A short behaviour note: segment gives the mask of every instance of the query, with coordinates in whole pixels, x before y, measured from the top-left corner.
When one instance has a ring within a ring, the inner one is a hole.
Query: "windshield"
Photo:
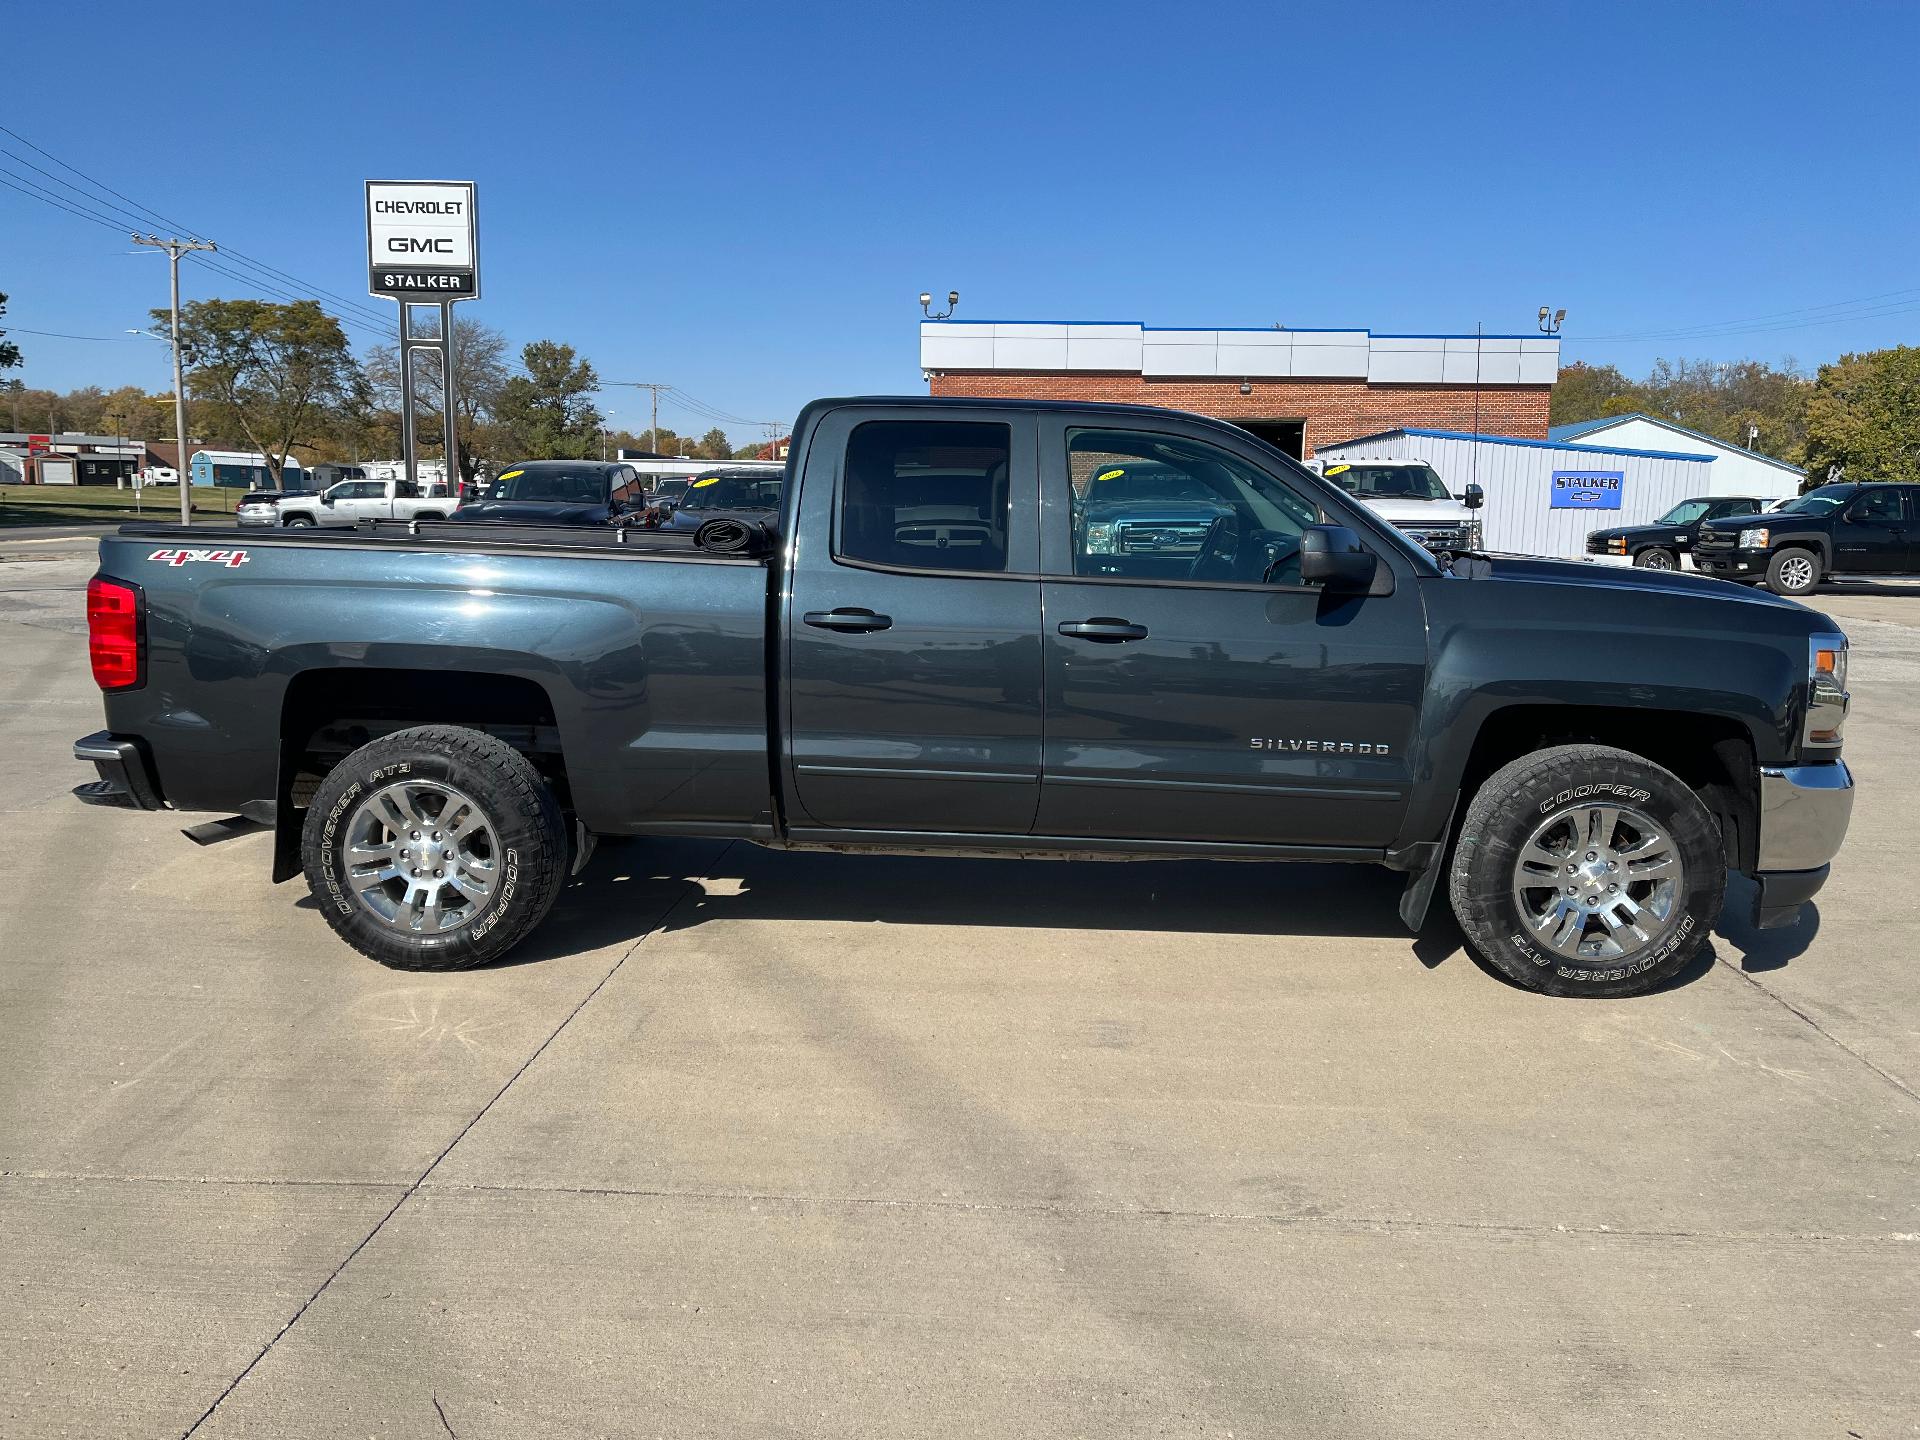
[[[677,498],[685,494],[691,482],[688,478],[671,478],[658,481],[654,488],[654,495],[666,498]]]
[[[1854,487],[1841,485],[1823,486],[1791,500],[1780,506],[1777,513],[1802,513],[1814,515],[1823,515],[1831,512],[1847,501],[1854,492]]]
[[[781,479],[758,480],[719,476],[694,481],[679,507],[688,510],[719,509],[769,509],[779,507]]]
[[[554,466],[511,467],[502,473],[490,488],[487,498],[493,501],[522,501],[568,503],[607,503],[609,495],[611,472],[602,468]]]
[[[1653,523],[1660,525],[1682,526],[1691,524],[1705,514],[1710,505],[1709,501],[1702,499],[1696,499],[1681,502]]]
[[[1426,464],[1402,465],[1341,464],[1330,466],[1323,472],[1325,477],[1352,494],[1367,498],[1401,498],[1423,500],[1446,500],[1452,498],[1436,473]]]

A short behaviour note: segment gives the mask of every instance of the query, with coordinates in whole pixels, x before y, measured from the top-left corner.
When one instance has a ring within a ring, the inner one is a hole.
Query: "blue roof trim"
[[[1707,463],[1714,463],[1716,456],[1543,441],[1522,438],[1423,428],[1400,427],[1395,429],[1326,446],[1317,447],[1317,453],[1333,452],[1350,446],[1400,435],[1480,442],[1520,447]]]
[[[1694,438],[1720,449],[1741,454],[1796,475],[1805,476],[1805,470],[1790,463],[1706,434],[1662,417],[1641,412],[1632,412],[1627,414],[1550,428],[1549,439],[1565,436],[1569,438],[1612,428],[1629,421],[1642,420],[1662,429]]]

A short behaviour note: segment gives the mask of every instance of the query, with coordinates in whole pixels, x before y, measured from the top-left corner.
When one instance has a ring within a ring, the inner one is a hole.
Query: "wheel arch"
[[[1754,738],[1745,725],[1734,718],[1690,711],[1590,705],[1516,704],[1495,709],[1482,719],[1466,757],[1457,788],[1464,802],[1470,799],[1489,775],[1527,753],[1568,744],[1597,744],[1623,750],[1669,770],[1699,795],[1720,826],[1728,867],[1751,872],[1757,857],[1758,775]]]
[[[277,884],[300,873],[300,839],[306,802],[330,768],[352,750],[383,735],[423,724],[458,725],[495,736],[527,756],[553,788],[564,809],[570,804],[565,750],[556,721],[554,698],[543,684],[527,676],[469,669],[432,670],[352,666],[308,668],[291,676],[281,703],[273,879]]]

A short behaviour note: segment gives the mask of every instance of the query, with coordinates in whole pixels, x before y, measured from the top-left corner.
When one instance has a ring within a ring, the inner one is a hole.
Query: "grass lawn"
[[[172,486],[148,487],[139,492],[102,486],[70,486],[0,485],[0,531],[36,526],[87,524],[115,525],[137,519],[178,521],[178,489]],[[189,486],[195,515],[230,516],[244,490]]]

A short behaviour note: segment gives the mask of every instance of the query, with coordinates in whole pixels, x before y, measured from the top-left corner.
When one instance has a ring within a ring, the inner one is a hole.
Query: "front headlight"
[[[1809,691],[1804,739],[1807,746],[1829,748],[1839,746],[1849,700],[1846,688],[1848,665],[1848,640],[1839,631],[1812,634],[1809,641]]]
[[[1738,537],[1738,547],[1745,549],[1767,549],[1770,542],[1770,532],[1767,526],[1740,530]]]
[[[1112,535],[1112,526],[1105,524],[1089,525],[1086,532],[1086,544],[1087,552],[1093,554],[1113,554]]]
[[[1483,532],[1481,522],[1477,519],[1468,521],[1463,531],[1465,549],[1480,550],[1484,549],[1483,540]]]

